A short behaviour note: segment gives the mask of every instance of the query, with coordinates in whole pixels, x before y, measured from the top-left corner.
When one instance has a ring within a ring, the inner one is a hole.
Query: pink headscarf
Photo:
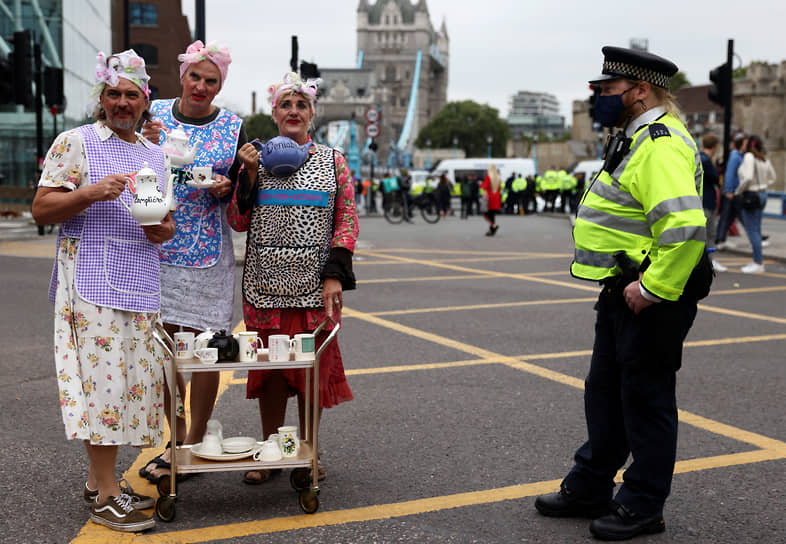
[[[208,60],[217,66],[220,72],[222,86],[227,76],[228,67],[232,60],[228,47],[212,40],[206,47],[201,40],[197,40],[189,45],[185,53],[178,55],[178,59],[181,63],[179,70],[181,79],[189,66],[204,60]]]

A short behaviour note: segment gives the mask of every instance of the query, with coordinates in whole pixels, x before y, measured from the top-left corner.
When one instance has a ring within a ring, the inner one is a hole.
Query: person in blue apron
[[[269,87],[273,118],[281,136],[266,144],[274,156],[265,149],[264,167],[259,164],[259,154],[251,143],[242,147],[238,153],[244,164],[228,214],[233,229],[248,232],[242,284],[244,318],[247,330],[256,331],[267,347],[270,334],[293,335],[312,331],[328,317],[340,321],[344,292],[355,288],[356,283],[352,267],[352,257],[358,233],[358,220],[354,190],[346,160],[341,153],[329,147],[311,142],[308,131],[313,119],[318,80],[302,81],[296,73],[287,73],[282,81]],[[283,425],[288,397],[297,395],[301,431],[304,427],[304,401],[306,393],[304,369],[249,371],[246,397],[258,399],[265,439]],[[319,411],[353,399],[344,371],[337,339],[326,346],[320,357],[319,380]],[[243,480],[249,484],[263,483],[276,471],[248,471]],[[275,160],[284,153],[293,158],[288,169],[281,169]],[[321,346],[333,326],[329,324],[316,338],[316,350]],[[327,472],[320,462],[318,478],[323,480]]]
[[[153,527],[156,521],[140,510],[154,506],[154,499],[134,492],[126,483],[116,481],[115,470],[118,445],[157,447],[163,440],[164,403],[163,392],[166,355],[153,337],[153,329],[160,320],[159,271],[159,247],[174,235],[175,225],[164,204],[161,224],[143,226],[130,214],[139,185],[134,183],[133,176],[147,165],[157,174],[159,190],[164,191],[165,163],[161,150],[134,131],[141,119],[148,117],[149,80],[143,59],[131,49],[108,57],[99,52],[96,79],[87,109],[97,121],[59,134],[47,153],[32,209],[37,224],[60,224],[57,255],[50,285],[50,300],[55,303],[54,343],[61,413],[68,439],[83,440],[89,460],[88,478],[83,491],[84,500],[91,506],[90,520],[118,531],[140,531]]]
[[[166,144],[166,132],[182,127],[189,139],[189,147],[196,148],[195,161],[178,174],[179,183],[175,184],[177,235],[161,247],[161,311],[166,329],[171,334],[179,331],[194,332],[232,330],[235,262],[231,231],[226,221],[226,210],[239,167],[235,151],[247,141],[242,119],[235,114],[212,104],[226,79],[231,56],[227,48],[215,42],[205,45],[197,39],[179,58],[182,92],[180,98],[152,101],[151,111],[155,117],[143,127],[143,133],[154,142]],[[185,417],[178,416],[176,443],[192,444],[201,442],[213,409],[219,382],[218,372],[192,373],[190,403],[191,427],[186,431]],[[140,475],[155,483],[164,475],[170,473],[170,452],[167,444],[167,450],[140,469]],[[181,181],[188,180],[192,167],[212,167],[215,184],[206,188],[192,187]],[[186,394],[183,376],[178,374],[178,389],[181,399]]]

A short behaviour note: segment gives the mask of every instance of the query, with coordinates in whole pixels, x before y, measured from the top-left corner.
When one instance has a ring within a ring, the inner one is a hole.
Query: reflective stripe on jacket
[[[648,291],[666,300],[678,300],[689,276],[702,255],[706,238],[705,219],[702,207],[702,167],[697,147],[684,125],[674,116],[668,114],[655,121],[667,128],[668,134],[652,138],[647,124],[633,135],[631,148],[613,173],[603,171],[591,182],[580,204],[574,229],[575,251],[571,272],[577,278],[598,280],[617,275],[621,272],[614,259],[614,253],[623,250],[631,260],[640,264],[648,255],[652,263],[643,274],[642,284]]]

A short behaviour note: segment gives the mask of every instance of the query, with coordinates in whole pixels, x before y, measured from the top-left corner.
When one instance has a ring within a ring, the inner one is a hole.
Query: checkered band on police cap
[[[678,67],[669,60],[645,51],[609,46],[604,46],[602,50],[604,57],[602,75],[589,83],[597,83],[604,80],[624,78],[648,82],[659,87],[668,88],[671,77],[678,71]]]

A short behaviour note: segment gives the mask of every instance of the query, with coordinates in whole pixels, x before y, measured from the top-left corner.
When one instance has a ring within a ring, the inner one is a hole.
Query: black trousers
[[[589,439],[574,453],[575,464],[563,482],[566,487],[584,496],[605,500],[612,498],[615,475],[631,454],[632,462],[622,475],[624,481],[614,499],[639,514],[648,515],[660,512],[670,491],[676,455],[678,424],[675,388],[677,371],[681,365],[682,345],[696,315],[696,301],[662,302],[652,305],[636,316],[627,306],[620,291],[605,288],[596,303],[597,318],[595,329],[596,334],[590,370],[585,382],[585,412]]]

